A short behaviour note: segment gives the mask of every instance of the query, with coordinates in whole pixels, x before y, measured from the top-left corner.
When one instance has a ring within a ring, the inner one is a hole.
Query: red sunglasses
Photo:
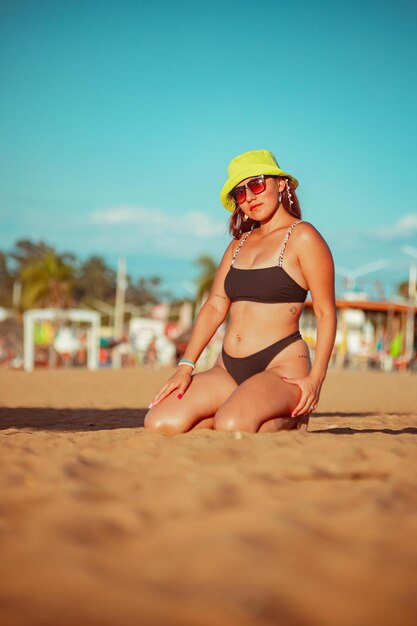
[[[260,176],[253,178],[245,184],[237,186],[230,192],[231,197],[235,200],[236,203],[240,204],[246,200],[246,191],[248,188],[250,192],[256,195],[260,194],[265,190],[266,186],[266,179],[265,175],[260,175]]]

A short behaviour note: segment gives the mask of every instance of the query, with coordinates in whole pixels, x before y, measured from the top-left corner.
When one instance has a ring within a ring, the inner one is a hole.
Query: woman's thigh
[[[165,434],[177,434],[187,432],[202,420],[213,416],[219,407],[223,404],[236,388],[237,384],[224,368],[215,365],[209,370],[193,375],[191,383],[181,399],[177,399],[177,389],[149,411],[145,418],[145,428]]]
[[[222,430],[256,432],[260,429],[266,431],[280,430],[279,425],[266,426],[266,422],[282,417],[288,418],[298,402],[301,394],[300,387],[292,385],[282,380],[281,368],[273,367],[249,378],[241,384],[235,390],[216,412],[214,420],[214,429]],[[290,421],[294,427],[297,423],[297,418]],[[286,428],[290,426],[287,420]]]
[[[233,393],[218,410],[215,416],[214,427],[220,430],[239,430],[251,432],[270,432],[308,424],[308,416],[290,418],[292,411],[298,403],[301,394],[300,387],[284,382],[281,377],[296,378],[307,376],[311,368],[307,344],[301,340],[293,343],[288,346],[272,359],[266,370],[252,376],[238,386]]]
[[[289,345],[276,355],[268,365],[267,370],[274,368],[284,376],[291,378],[297,378],[307,376],[311,369],[311,365],[309,351],[308,347],[305,341],[300,339]]]

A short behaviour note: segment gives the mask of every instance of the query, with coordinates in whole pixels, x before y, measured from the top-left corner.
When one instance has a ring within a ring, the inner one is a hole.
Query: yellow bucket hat
[[[233,212],[235,208],[235,203],[229,195],[233,188],[243,180],[250,177],[262,175],[282,176],[291,179],[296,187],[298,186],[298,181],[280,168],[272,152],[265,150],[254,150],[243,153],[234,158],[230,163],[228,169],[228,178],[221,191],[220,196],[221,202],[228,211]]]

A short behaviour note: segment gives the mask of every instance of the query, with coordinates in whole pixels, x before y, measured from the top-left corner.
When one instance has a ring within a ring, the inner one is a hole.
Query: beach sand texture
[[[417,375],[363,372],[328,373],[317,415],[310,420],[309,431],[268,434],[224,433],[202,430],[172,438],[143,431],[145,407],[171,370],[130,370],[89,372],[73,370],[22,372],[0,371],[0,623],[6,626],[134,626],[367,626],[371,624],[401,626],[417,624]]]

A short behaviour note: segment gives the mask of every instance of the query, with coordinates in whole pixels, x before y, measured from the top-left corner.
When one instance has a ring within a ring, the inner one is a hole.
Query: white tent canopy
[[[87,334],[87,367],[92,370],[97,369],[98,365],[99,340],[100,318],[100,314],[96,312],[79,309],[33,309],[24,312],[24,369],[27,371],[32,371],[34,366],[34,326],[36,322],[41,321],[78,322],[92,324]]]

